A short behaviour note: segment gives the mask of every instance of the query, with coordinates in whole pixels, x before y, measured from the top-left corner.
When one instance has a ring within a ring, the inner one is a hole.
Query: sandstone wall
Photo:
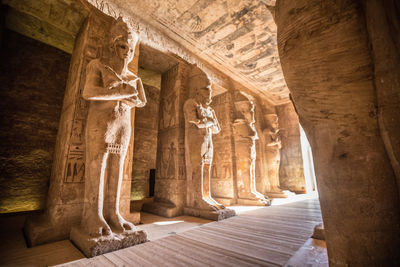
[[[145,107],[136,110],[135,115],[134,145],[132,175],[131,200],[139,200],[149,196],[149,177],[150,169],[156,169],[157,146],[158,132],[158,127],[159,121],[158,117],[159,113],[160,91],[158,88],[144,84],[145,93],[147,99],[147,103]]]
[[[299,193],[305,193],[305,180],[302,155],[300,139],[300,133],[298,117],[293,106],[290,102],[289,104],[281,105],[276,107],[276,111],[279,119],[280,134],[282,143],[281,154],[281,161],[279,174],[280,185],[281,189]]]
[[[3,41],[1,45],[0,79],[1,88],[0,93],[0,137],[2,144],[0,150],[0,213],[16,212],[43,209],[48,188],[48,183],[51,173],[54,149],[68,72],[70,57],[67,53],[11,31],[3,30]]]

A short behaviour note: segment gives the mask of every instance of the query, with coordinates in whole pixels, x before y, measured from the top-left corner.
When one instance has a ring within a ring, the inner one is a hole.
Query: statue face
[[[134,49],[127,39],[123,38],[121,38],[116,41],[114,45],[116,55],[121,59],[125,60],[127,62],[133,61],[132,60],[134,56]]]
[[[198,96],[199,99],[197,100],[204,104],[208,104],[207,105],[211,104],[212,98],[212,91],[211,86],[209,83],[207,86],[201,87],[197,90]]]
[[[279,129],[278,118],[279,117],[273,117],[275,118],[271,118],[269,121],[270,126],[271,124],[272,129],[277,130]]]

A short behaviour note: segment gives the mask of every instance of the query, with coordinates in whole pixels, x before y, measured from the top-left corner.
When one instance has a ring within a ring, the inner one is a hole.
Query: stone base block
[[[138,212],[140,212],[142,209],[144,204],[153,203],[154,201],[154,197],[147,197],[140,200],[132,200],[130,203],[130,211],[131,213],[135,211]]]
[[[121,214],[125,220],[129,221],[130,222],[131,222],[136,225],[136,224],[140,224],[140,218],[141,220],[140,213],[141,212],[135,211],[128,213],[122,213],[121,211]]]
[[[230,206],[236,203],[234,199],[230,198],[223,198],[213,197],[217,202],[225,206]]]
[[[27,218],[25,222],[23,230],[26,240],[28,247],[31,247],[44,244],[58,241],[68,239],[70,230],[73,224],[76,224],[80,221],[74,220],[76,218],[72,218],[69,220],[55,220],[53,223],[48,216],[44,215],[38,215],[36,216],[32,216]]]
[[[150,203],[144,203],[142,208],[142,212],[143,211],[155,214],[161,216],[169,218],[174,217],[181,215],[181,211],[174,205],[169,203],[159,202],[154,202]]]
[[[236,215],[235,211],[231,209],[226,208],[222,210],[215,211],[211,210],[198,209],[198,208],[185,207],[184,210],[184,214],[186,215],[204,218],[207,219],[217,221],[223,220]]]
[[[324,226],[323,223],[321,223],[319,224],[314,227],[314,231],[312,237],[312,238],[320,240],[325,240]]]
[[[72,227],[71,231],[70,236],[71,241],[88,257],[92,257],[132,246],[143,243],[148,241],[146,232],[142,230],[138,231],[131,231],[119,234],[114,233],[110,235],[106,236],[101,236],[97,238],[90,237],[87,233],[82,232],[80,228],[76,227]]]
[[[283,190],[283,191],[272,192],[268,192],[264,195],[266,195],[270,198],[289,198],[287,197],[292,196],[296,194],[292,192],[287,190]]]
[[[253,199],[248,199],[238,198],[237,201],[237,205],[254,206],[270,206],[271,204],[271,202],[267,199],[263,201],[255,198]]]

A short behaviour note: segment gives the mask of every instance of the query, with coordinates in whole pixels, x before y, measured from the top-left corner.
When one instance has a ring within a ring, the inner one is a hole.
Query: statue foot
[[[204,197],[201,198],[213,209],[213,210],[218,211],[226,208],[221,204],[216,201],[212,198],[208,196]]]
[[[109,223],[112,229],[116,232],[122,232],[135,230],[136,228],[134,224],[123,219],[121,215],[120,214],[116,214],[110,217]]]
[[[90,217],[85,219],[85,224],[83,227],[91,237],[95,237],[104,236],[110,235],[112,232],[109,226],[104,219],[99,217],[100,216],[96,216],[97,218]]]

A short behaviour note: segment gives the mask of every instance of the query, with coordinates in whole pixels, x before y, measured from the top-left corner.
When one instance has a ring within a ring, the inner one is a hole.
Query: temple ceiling
[[[116,5],[129,13],[139,16],[161,30],[171,38],[220,70],[256,93],[262,95],[275,104],[283,103],[288,101],[288,90],[283,75],[280,64],[277,46],[277,31],[272,13],[274,9],[274,1],[244,0],[166,0],[162,1],[154,0],[112,0]]]
[[[255,93],[267,99],[274,104],[280,104],[288,102],[288,90],[281,69],[277,46],[277,31],[273,16],[275,0],[269,0],[154,0],[88,0],[104,12],[111,4],[115,10],[136,18],[142,23],[150,25],[160,33],[164,34],[174,42],[214,68],[227,75]],[[6,23],[9,28],[38,40],[48,43],[70,53],[73,48],[73,41],[86,14],[75,1],[69,0],[48,0],[38,1],[18,0],[6,0],[2,2],[10,6]]]

